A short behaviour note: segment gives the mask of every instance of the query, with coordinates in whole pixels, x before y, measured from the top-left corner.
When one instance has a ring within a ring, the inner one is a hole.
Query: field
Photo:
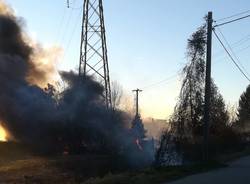
[[[26,149],[22,146],[18,144],[14,143],[8,143],[0,142],[0,184],[5,183],[12,184],[16,183],[20,184],[25,183],[33,183],[31,184],[38,183],[40,184],[44,183],[48,184],[57,183],[80,183],[88,178],[97,176],[101,177],[110,172],[109,168],[115,168],[115,165],[109,157],[101,155],[94,155],[88,154],[79,156],[79,155],[70,156],[68,155],[40,156],[32,154]]]
[[[112,159],[106,156],[89,154],[81,155],[60,155],[47,157],[43,157],[31,154],[30,152],[21,145],[14,143],[4,143],[0,143],[0,184],[55,184],[53,183],[71,184],[127,184],[131,183],[136,184],[155,184],[179,178],[193,173],[206,171],[207,170],[223,166],[223,165],[216,163],[211,163],[204,165],[200,165],[181,167],[151,168],[146,168],[142,170],[131,170],[124,171],[118,169],[121,162]]]

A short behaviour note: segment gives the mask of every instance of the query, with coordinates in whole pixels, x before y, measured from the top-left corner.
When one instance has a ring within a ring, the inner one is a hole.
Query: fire
[[[141,144],[139,139],[136,139],[135,142],[139,150],[143,151],[143,148]]]
[[[7,141],[6,136],[7,138],[7,134],[3,127],[0,125],[0,141]]]

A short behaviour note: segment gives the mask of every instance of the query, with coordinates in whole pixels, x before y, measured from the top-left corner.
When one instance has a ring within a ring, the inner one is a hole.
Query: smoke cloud
[[[0,13],[3,15],[8,16],[12,16],[13,18],[14,15],[14,11],[10,6],[6,5],[4,1],[2,0],[0,0]]]
[[[30,38],[25,32],[20,29],[25,26],[25,22],[23,18],[16,16],[13,9],[9,6],[5,4],[3,0],[0,0],[0,15],[7,17],[12,20],[14,24],[11,24],[15,27],[3,28],[9,31],[14,30],[8,35],[1,35],[3,36],[7,36],[6,40],[7,39],[14,41],[8,36],[16,36],[18,43],[19,41],[19,46],[22,45],[24,50],[22,51],[25,52],[25,48],[27,53],[22,53],[30,58],[24,58],[29,64],[28,70],[26,74],[26,80],[31,84],[37,85],[43,88],[47,86],[47,83],[54,84],[61,78],[56,68],[59,59],[63,52],[61,48],[54,46],[49,48],[45,48],[35,41]],[[14,47],[17,43],[13,43],[9,45],[12,49],[18,51]],[[7,42],[4,39],[2,43]],[[20,35],[14,35],[18,33]],[[27,45],[25,47],[23,43]],[[11,26],[9,23],[8,26]],[[7,26],[7,24],[4,25]],[[16,33],[13,32],[16,31]]]
[[[56,65],[58,64],[59,58],[61,58],[63,52],[61,48],[55,46],[47,48],[42,47],[40,44],[30,41],[29,42],[30,46],[33,48],[33,52],[31,56],[31,66],[32,66],[29,70],[26,78],[28,82],[32,84],[37,85],[43,88],[47,86],[48,83],[55,85],[60,79],[60,75],[57,70]]]
[[[80,78],[72,72],[62,72],[61,77],[67,82],[68,86],[60,95],[60,99],[55,99],[53,95],[53,86],[48,87],[47,91],[40,87],[49,79],[48,75],[55,71],[53,67],[41,61],[47,59],[44,50],[40,47],[33,48],[30,44],[25,41],[19,22],[14,16],[9,16],[9,14],[0,15],[0,81],[1,85],[0,96],[0,117],[3,122],[3,124],[15,139],[26,143],[47,141],[46,143],[64,139],[72,138],[73,136],[67,134],[77,134],[72,129],[80,131],[78,135],[74,135],[74,137],[78,136],[78,140],[83,140],[83,136],[89,137],[81,132],[90,133],[92,129],[96,131],[103,129],[109,124],[103,122],[111,122],[107,117],[110,117],[105,107],[101,96],[103,92],[103,88],[99,84],[88,77],[84,78]],[[33,52],[39,52],[39,57],[37,55]],[[95,132],[98,134],[106,132]]]
[[[35,148],[47,152],[62,152],[64,149],[78,151],[84,150],[99,151],[110,154],[119,153],[128,154],[132,158],[131,154],[139,151],[135,144],[135,138],[128,128],[127,114],[119,111],[112,112],[107,110],[103,98],[103,87],[97,82],[90,77],[80,77],[73,72],[62,72],[58,73],[55,67],[55,62],[61,50],[57,48],[47,50],[43,48],[38,44],[34,44],[22,30],[23,21],[15,16],[12,10],[0,0],[0,101],[0,121],[9,134],[9,138],[30,145]],[[67,87],[63,91],[59,92],[51,84],[44,88],[48,83],[53,83],[59,75],[62,80],[67,83]]]

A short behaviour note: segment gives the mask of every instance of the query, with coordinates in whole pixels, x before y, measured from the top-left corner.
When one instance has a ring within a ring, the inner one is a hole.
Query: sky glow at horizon
[[[233,0],[192,0],[188,1],[176,0],[158,0],[154,1],[144,0],[103,0],[107,37],[108,52],[111,75],[111,80],[117,80],[123,87],[130,98],[133,98],[132,90],[136,88],[143,88],[159,82],[172,76],[177,76],[162,83],[147,88],[141,93],[140,104],[143,116],[157,118],[167,118],[172,112],[178,96],[180,87],[180,77],[176,74],[179,74],[186,61],[185,57],[187,40],[196,29],[204,23],[204,17],[208,11],[213,11],[215,21],[216,20],[250,9],[250,1],[244,0],[235,1]],[[26,22],[25,30],[36,40],[45,46],[59,45],[63,48],[65,53],[61,60],[58,68],[62,70],[73,70],[78,67],[80,42],[81,20],[82,11],[81,10],[82,0],[70,0],[74,9],[68,9],[66,5],[66,0],[44,0],[43,2],[31,0],[5,0],[16,11],[17,15],[23,17]],[[213,48],[212,75],[227,104],[236,104],[240,95],[245,89],[249,82],[242,76],[231,62],[217,41],[213,38]],[[250,52],[250,29],[250,19],[246,19],[235,23],[221,27],[221,30],[239,58],[241,63],[250,74],[249,50]],[[234,44],[236,42],[249,35],[249,39],[239,44]]]

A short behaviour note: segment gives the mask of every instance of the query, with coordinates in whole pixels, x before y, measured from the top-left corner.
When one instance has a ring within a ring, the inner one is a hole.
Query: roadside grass
[[[92,178],[82,183],[85,184],[158,184],[178,179],[184,177],[188,175],[204,172],[214,169],[224,167],[227,165],[223,164],[222,164],[215,161],[212,162],[212,161],[205,164],[198,164],[187,166],[175,166],[169,167],[153,168],[149,168],[139,171],[135,171],[127,172],[119,174],[111,174],[111,173],[101,178]]]
[[[211,161],[207,163],[204,163],[186,166],[160,167],[162,168],[149,168],[139,171],[134,171],[117,174],[113,174],[111,173],[102,177],[96,178],[92,178],[84,182],[83,184],[139,184],[159,184],[182,178],[189,175],[205,172],[223,167],[227,167],[227,163],[242,157],[250,155],[250,146],[238,152],[233,152],[221,155],[216,158],[216,161]]]
[[[229,154],[225,154],[218,156],[216,160],[218,160],[222,163],[225,163],[236,160],[237,159],[242,157],[249,156],[250,154],[250,147],[247,147],[241,151],[228,153]]]
[[[100,175],[104,177],[94,177],[98,175],[98,174],[91,176],[86,175],[87,169],[91,169],[90,163],[83,157],[81,162],[80,158],[74,156],[70,156],[65,158],[61,157],[46,158],[36,157],[32,157],[25,159],[11,161],[7,163],[0,164],[0,183],[6,183],[11,184],[17,183],[21,184],[34,183],[41,183],[52,184],[56,183],[69,184],[158,184],[169,181],[181,178],[182,177],[193,174],[208,171],[212,169],[223,167],[226,166],[215,162],[210,162],[206,164],[198,164],[190,166],[160,167],[162,168],[147,168],[142,170],[132,171],[114,174],[110,173],[108,174]],[[81,166],[80,162],[85,163],[84,166],[85,167]],[[98,168],[95,165],[94,168]],[[79,170],[76,168],[79,167]]]
[[[198,164],[183,166],[162,167],[158,168],[153,167],[140,170],[133,170],[125,172],[116,171],[115,173],[107,170],[109,168],[107,156],[89,155],[77,155],[45,157],[34,156],[26,149],[21,145],[13,143],[0,143],[0,183],[20,183],[18,184],[27,183],[41,183],[52,184],[56,183],[81,184],[158,184],[182,178],[189,175],[205,172],[219,168],[226,167],[226,163],[244,156],[250,155],[250,148],[247,148],[239,152],[234,152],[221,155],[217,159],[219,161],[213,161],[203,164],[202,163]],[[107,172],[103,172],[106,168]]]

